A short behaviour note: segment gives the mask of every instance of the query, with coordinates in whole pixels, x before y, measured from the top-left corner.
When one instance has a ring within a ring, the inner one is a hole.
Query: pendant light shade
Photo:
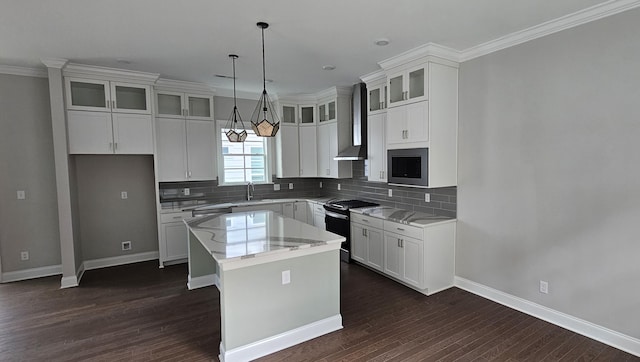
[[[272,137],[276,135],[279,129],[280,121],[269,97],[266,88],[264,35],[264,29],[268,28],[269,24],[262,22],[258,22],[257,25],[261,29],[262,35],[262,55],[263,77],[263,89],[262,94],[251,117],[251,125],[256,135],[263,137]]]
[[[236,87],[235,64],[235,60],[239,57],[234,54],[230,54],[229,57],[232,58],[233,68],[234,97],[233,95],[234,102],[234,106],[226,127],[229,130],[225,133],[229,142],[243,142],[247,139],[247,134],[244,124],[237,108],[236,95]],[[242,128],[238,128],[238,121],[239,121]]]

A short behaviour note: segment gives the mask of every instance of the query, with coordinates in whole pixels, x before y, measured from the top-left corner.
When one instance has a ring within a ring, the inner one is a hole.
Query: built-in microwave
[[[395,149],[387,151],[387,180],[389,185],[396,185],[428,188],[428,148],[415,148],[413,149]]]

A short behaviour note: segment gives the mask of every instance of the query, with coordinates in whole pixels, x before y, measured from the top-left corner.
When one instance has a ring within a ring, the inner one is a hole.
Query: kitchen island
[[[269,211],[253,211],[198,217],[185,221],[189,235],[189,267],[188,288],[193,289],[216,284],[220,292],[221,334],[220,361],[244,361],[254,359],[342,328],[342,318],[340,312],[340,291],[339,248],[345,238]]]

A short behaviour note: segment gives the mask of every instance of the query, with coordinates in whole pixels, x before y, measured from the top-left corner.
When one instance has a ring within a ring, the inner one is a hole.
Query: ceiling
[[[265,30],[266,78],[274,80],[266,86],[270,93],[282,95],[317,92],[333,86],[346,86],[359,82],[359,77],[379,69],[378,62],[427,43],[434,43],[461,51],[598,4],[619,1],[583,0],[325,0],[318,1],[297,0],[60,0],[1,0],[0,5],[0,65],[43,68],[40,58],[63,58],[78,63],[158,73],[164,78],[205,83],[217,89],[231,89],[232,80],[214,76],[231,75],[232,67],[228,54],[233,53],[239,55],[236,65],[238,90],[257,94],[262,88],[260,29],[256,25],[257,21],[267,21],[271,26]],[[389,38],[389,45],[381,47],[373,43],[378,38]],[[335,71],[322,70],[323,65],[334,65]]]

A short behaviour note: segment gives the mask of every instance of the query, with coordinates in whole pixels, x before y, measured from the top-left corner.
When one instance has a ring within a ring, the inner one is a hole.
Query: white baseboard
[[[485,298],[551,323],[593,339],[634,355],[640,356],[640,340],[581,319],[509,294],[463,278],[455,276],[455,286]]]
[[[60,265],[55,265],[21,270],[3,273],[0,279],[3,283],[19,281],[62,274],[62,265],[58,264]]]
[[[76,270],[76,274],[75,276],[67,277],[63,277],[61,281],[61,289],[80,286],[79,285],[80,281],[85,271],[84,264],[81,264],[78,270]]]
[[[151,252],[147,252],[120,256],[89,260],[85,260],[83,263],[83,270],[89,270],[96,269],[133,263],[146,261],[159,259],[159,251],[153,251]]]
[[[226,351],[221,341],[220,347],[220,353],[219,358],[221,362],[247,361],[256,359],[323,335],[343,328],[341,314],[337,315],[312,323],[303,326],[256,342]]]
[[[191,290],[210,286],[215,285],[219,290],[219,278],[217,274],[211,274],[192,278],[189,274],[187,285],[188,289]]]

